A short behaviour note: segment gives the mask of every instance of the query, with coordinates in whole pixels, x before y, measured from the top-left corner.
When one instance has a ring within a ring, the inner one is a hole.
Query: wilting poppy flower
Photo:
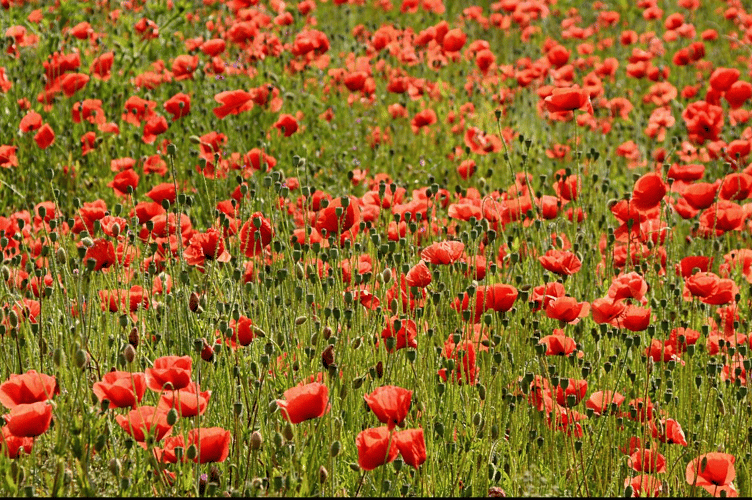
[[[93,383],[93,391],[100,402],[108,399],[110,408],[135,407],[143,398],[146,388],[146,376],[142,373],[133,373],[122,371],[112,371],[105,374],[100,382]]]
[[[658,497],[662,492],[662,482],[657,477],[643,474],[630,478],[626,478],[624,482],[624,487],[631,486],[632,488],[632,497]]]
[[[29,404],[44,401],[51,399],[54,395],[59,394],[59,389],[55,377],[38,372],[33,369],[23,374],[11,374],[8,380],[0,385],[0,403],[7,408],[10,409],[22,404]]]
[[[223,428],[216,427],[210,428],[198,428],[189,430],[188,435],[188,444],[197,446],[198,454],[193,461],[201,464],[213,462],[221,462],[225,461],[229,454],[229,448],[231,440],[231,433]]]
[[[553,249],[546,252],[544,256],[539,257],[539,261],[546,270],[561,275],[571,275],[576,273],[581,269],[582,264],[579,258],[572,252],[561,250]]]
[[[11,433],[9,428],[6,426],[0,429],[2,433],[0,436],[0,452],[12,459],[18,458],[20,450],[23,450],[27,455],[31,452],[35,438],[27,437],[22,437],[16,436]]]
[[[318,382],[313,382],[308,384],[294,387],[284,392],[284,400],[275,400],[282,414],[285,419],[294,424],[322,416],[328,412],[330,408],[328,401],[328,387]]]
[[[654,173],[650,173],[644,175],[638,179],[634,186],[630,203],[639,211],[646,211],[658,206],[665,195],[667,191],[666,185],[663,180],[660,174]]]
[[[273,232],[270,221],[260,212],[255,212],[250,218],[242,227],[240,233],[241,251],[248,257],[252,257],[261,253],[266,246],[270,243],[273,236]]]
[[[297,121],[295,117],[289,114],[281,114],[278,119],[273,126],[283,132],[284,137],[288,137],[297,132],[299,126]]]
[[[168,411],[173,407],[177,410],[179,417],[192,417],[203,414],[206,409],[209,400],[211,396],[211,391],[207,391],[201,392],[199,385],[192,381],[189,385],[181,389],[173,391],[165,391],[161,397],[158,406],[161,410]]]
[[[52,405],[45,401],[41,401],[33,403],[17,405],[11,409],[10,414],[5,416],[7,423],[8,430],[14,435],[20,437],[35,437],[40,435],[47,431],[52,419]]]
[[[155,441],[159,441],[171,431],[171,427],[167,421],[167,412],[152,406],[142,406],[128,412],[127,416],[119,415],[116,416],[116,421],[125,432],[129,434],[138,442],[145,442],[147,435],[153,436]]]
[[[191,383],[192,361],[190,356],[164,356],[154,360],[153,367],[145,369],[147,384],[150,389],[160,393],[163,389],[168,390],[178,390],[186,387]]]
[[[382,423],[388,424],[390,430],[404,421],[406,417],[410,407],[412,395],[412,391],[396,386],[383,386],[377,388],[370,394],[364,396],[366,402],[379,420]]]
[[[392,435],[388,427],[384,426],[381,427],[368,429],[360,432],[356,438],[356,445],[358,452],[358,463],[363,470],[369,471],[393,461],[399,453],[395,437]]]
[[[464,251],[464,243],[457,241],[440,241],[442,242],[437,242],[425,248],[421,253],[421,259],[435,265],[444,265],[451,264],[460,259]]]
[[[738,495],[732,482],[736,476],[734,467],[735,457],[726,453],[712,452],[700,456],[694,459],[687,465],[685,477],[688,484],[703,487],[708,493],[719,498],[724,491],[727,497],[733,497]]]
[[[546,355],[561,355],[568,356],[575,350],[576,346],[575,340],[565,335],[563,330],[557,328],[552,335],[544,336],[537,344],[546,346]]]
[[[393,440],[395,440],[398,450],[405,462],[412,467],[417,469],[425,461],[427,457],[425,441],[423,429],[409,429],[397,432],[393,436]]]

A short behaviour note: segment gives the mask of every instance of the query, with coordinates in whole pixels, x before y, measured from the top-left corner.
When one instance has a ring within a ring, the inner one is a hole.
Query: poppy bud
[[[122,466],[120,460],[116,458],[112,458],[109,462],[108,464],[108,468],[111,473],[116,477],[119,477],[121,472]]]
[[[322,362],[325,369],[328,369],[330,365],[334,364],[334,346],[330,344],[324,350],[322,354]]]
[[[129,333],[128,342],[134,349],[138,347],[139,345],[140,340],[140,336],[137,327],[134,326]]]
[[[64,249],[62,248],[58,248],[56,252],[56,261],[60,264],[65,264],[66,262],[66,253]]]
[[[187,449],[185,455],[187,459],[192,461],[195,460],[198,454],[198,451],[195,445],[196,444],[191,444]]]
[[[242,415],[243,409],[243,403],[238,401],[233,404],[233,411],[236,416],[240,417]]]
[[[328,472],[326,468],[322,465],[319,470],[319,480],[321,484],[325,483],[328,478],[329,473]]]
[[[197,293],[193,291],[190,295],[189,300],[189,309],[193,312],[199,312],[199,297]]]
[[[294,437],[293,429],[292,425],[289,421],[283,430],[283,435],[286,440],[291,441]]]
[[[75,352],[74,359],[75,364],[80,370],[88,366],[89,360],[89,355],[85,350],[80,349]]]
[[[307,316],[299,316],[295,318],[295,325],[298,326],[303,325],[307,320]]]
[[[276,432],[273,439],[274,444],[276,449],[280,449],[282,445],[283,441],[283,436],[278,432]]]
[[[65,354],[63,350],[58,348],[53,351],[53,361],[55,365],[55,366],[59,368],[61,366],[65,363]]]
[[[167,413],[167,417],[166,419],[169,426],[174,426],[176,423],[178,418],[178,414],[175,408],[171,408]]]
[[[94,243],[93,239],[87,236],[81,240],[83,247],[87,249],[93,247]]]
[[[334,458],[339,455],[339,454],[341,450],[341,442],[337,440],[333,442],[330,448],[330,455],[333,459]]]
[[[259,450],[261,447],[263,443],[263,438],[260,432],[258,431],[254,431],[251,436],[250,443],[250,445],[252,450]],[[276,407],[276,402],[275,405]]]
[[[382,279],[385,284],[389,283],[391,280],[392,276],[392,272],[390,268],[385,268],[381,274]]]
[[[136,355],[136,351],[132,344],[127,344],[123,351],[123,355],[125,359],[128,364],[132,363],[135,359]]]

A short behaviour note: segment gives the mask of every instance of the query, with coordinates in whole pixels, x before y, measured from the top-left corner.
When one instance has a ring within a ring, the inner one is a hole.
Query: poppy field
[[[752,15],[740,0],[505,0],[477,3],[442,0],[128,0],[0,1],[0,495],[14,496],[752,496],[751,293],[752,275]]]

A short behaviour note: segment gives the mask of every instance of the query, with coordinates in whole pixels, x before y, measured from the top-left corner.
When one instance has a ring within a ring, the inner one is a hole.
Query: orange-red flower
[[[687,465],[685,477],[688,484],[702,487],[709,493],[716,497],[720,497],[724,491],[726,497],[734,497],[738,495],[732,482],[736,476],[734,467],[735,457],[731,454],[716,452],[712,452],[700,456],[694,459]]]
[[[387,424],[390,430],[403,422],[407,415],[410,407],[412,395],[412,391],[396,386],[390,386],[377,387],[373,392],[364,396],[366,402],[381,423]]]
[[[546,270],[561,275],[571,275],[576,273],[581,269],[582,265],[581,261],[574,253],[567,251],[555,249],[551,249],[543,256],[539,257],[539,261]]]
[[[190,356],[164,356],[154,360],[153,367],[145,369],[146,378],[148,387],[153,391],[160,392],[164,389],[167,390],[178,390],[186,387],[191,383],[192,361]]]
[[[112,371],[105,374],[100,382],[93,383],[93,391],[100,402],[108,399],[110,408],[135,407],[143,398],[146,388],[146,376],[142,373],[134,373],[122,371]]]
[[[52,419],[52,405],[45,401],[40,401],[33,403],[16,405],[11,410],[9,414],[5,416],[7,423],[8,430],[15,436],[22,437],[35,437],[40,435],[47,431]]]
[[[417,469],[427,458],[425,441],[423,429],[409,429],[397,432],[393,436],[398,450],[405,462],[412,467]]]
[[[464,243],[457,241],[440,241],[442,242],[437,242],[425,248],[421,253],[421,259],[435,265],[445,265],[453,263],[460,259],[464,251]]]
[[[328,387],[318,382],[313,382],[308,384],[297,386],[287,390],[284,393],[284,400],[279,399],[275,401],[279,407],[284,418],[294,424],[320,417],[327,413],[330,408],[328,401]]]
[[[55,377],[38,372],[34,370],[30,370],[23,374],[11,374],[8,380],[0,385],[0,403],[7,408],[11,409],[18,405],[35,403],[51,399],[54,395],[59,394],[59,389]]]
[[[383,427],[367,429],[359,433],[356,439],[356,445],[358,452],[358,463],[363,470],[369,471],[393,461],[399,453],[397,445],[397,441],[390,431],[388,427],[382,426]]]
[[[222,119],[231,114],[235,115],[253,108],[253,95],[243,90],[233,90],[231,91],[222,92],[214,96],[214,100],[222,105],[221,106],[213,109],[213,112],[217,118]]]
[[[198,455],[194,458],[194,462],[201,464],[215,462],[221,462],[225,461],[229,454],[229,448],[231,441],[231,433],[223,428],[217,427],[209,428],[197,428],[189,430],[188,435],[188,445],[195,445],[198,450]]]
[[[170,432],[172,426],[167,423],[167,412],[152,406],[142,406],[128,412],[125,416],[121,415],[116,415],[116,421],[124,431],[131,435],[138,442],[145,442],[147,435],[152,436],[155,441],[159,441]]]
[[[241,251],[248,257],[252,257],[261,253],[266,246],[270,243],[273,236],[273,232],[270,221],[260,212],[255,212],[245,224],[241,227],[240,235]]]
[[[161,397],[158,406],[159,409],[166,411],[174,407],[180,417],[193,417],[204,413],[211,395],[211,391],[207,391],[201,392],[199,386],[194,382],[190,382],[188,386],[178,390],[164,392]]]

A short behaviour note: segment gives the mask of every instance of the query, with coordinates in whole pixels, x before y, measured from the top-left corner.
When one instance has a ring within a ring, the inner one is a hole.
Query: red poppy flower
[[[661,454],[649,449],[640,449],[631,454],[628,464],[632,469],[638,472],[657,473],[666,473],[666,458]]]
[[[27,454],[31,453],[34,441],[34,438],[28,437],[21,437],[13,435],[8,427],[6,426],[1,429],[2,434],[0,434],[0,451],[6,456],[12,459],[18,458],[20,450]]]
[[[270,243],[273,236],[273,232],[270,221],[260,212],[255,212],[250,218],[242,227],[240,233],[241,251],[249,258],[261,253],[266,246]]]
[[[566,389],[562,388],[562,384],[557,386],[555,397],[558,404],[564,407],[570,407],[578,405],[586,395],[588,387],[588,384],[586,380],[576,379],[567,379],[567,385]]]
[[[626,307],[622,315],[618,320],[619,326],[635,332],[638,331],[644,331],[648,326],[650,322],[651,312],[651,308],[645,308],[631,304],[626,306]]]
[[[594,321],[599,324],[607,323],[615,326],[623,314],[626,308],[626,304],[620,300],[615,300],[610,297],[606,298],[597,299],[591,303],[592,316]]]
[[[437,116],[434,110],[430,108],[426,108],[416,114],[413,118],[411,122],[411,126],[413,133],[417,133],[423,128],[431,125],[437,122]]]
[[[34,137],[34,139],[40,149],[45,149],[55,142],[55,133],[49,124],[45,123],[37,132]]]
[[[546,270],[561,275],[571,275],[576,273],[581,269],[582,264],[578,257],[572,252],[561,250],[553,249],[546,252],[544,256],[539,257],[539,261]]]
[[[299,125],[296,119],[293,115],[287,114],[281,114],[278,119],[273,126],[281,131],[284,135],[284,137],[288,137],[298,131]]]
[[[166,391],[162,394],[157,408],[168,412],[171,408],[175,408],[180,417],[193,417],[199,415],[203,415],[205,411],[211,396],[211,391],[207,391],[201,392],[199,386],[194,382],[190,382],[187,386],[181,389],[172,391]]]
[[[25,133],[39,129],[42,125],[42,115],[34,111],[29,111],[21,120],[19,124],[19,130]]]
[[[661,419],[656,425],[656,422],[651,422],[651,432],[653,437],[659,439],[661,442],[671,444],[678,444],[686,447],[688,444],[686,440],[685,435],[681,426],[676,420],[669,418],[665,419]]]
[[[396,316],[392,316],[387,321],[387,326],[381,331],[381,338],[386,339],[393,337],[397,339],[392,350],[386,349],[392,352],[405,348],[417,348],[417,326],[414,320],[407,319],[403,320]]]
[[[546,355],[559,355],[568,356],[575,350],[576,346],[575,340],[565,335],[563,330],[556,328],[552,335],[545,336],[539,340],[538,345],[546,345]]]
[[[483,314],[490,310],[497,312],[505,312],[511,309],[518,295],[518,291],[514,286],[500,283],[488,286],[478,286],[474,295],[475,299],[474,304],[474,316],[470,316],[469,319],[476,323],[480,321]],[[464,292],[462,300],[456,299],[451,307],[459,312],[469,310],[471,308],[469,295]]]
[[[629,420],[641,422],[649,421],[653,417],[654,411],[654,407],[649,397],[645,399],[639,398],[632,399],[628,403],[629,411],[624,414]]]
[[[734,467],[735,457],[731,454],[716,452],[712,452],[700,456],[692,460],[687,466],[685,476],[688,484],[702,487],[709,493],[717,498],[721,496],[724,491],[727,497],[736,497],[737,493],[732,482],[736,476]]]
[[[663,490],[662,481],[654,476],[642,474],[630,478],[626,478],[624,482],[625,489],[628,485],[632,487],[632,497],[655,497],[660,496]]]
[[[115,253],[115,249],[112,241],[105,238],[96,238],[92,246],[86,250],[83,261],[85,264],[89,259],[93,259],[95,263],[93,270],[97,271],[109,267],[114,264],[117,260]]]
[[[654,173],[648,173],[639,178],[634,186],[630,203],[639,211],[646,211],[658,206],[667,192],[667,188],[660,174]]]
[[[461,384],[465,383],[471,385],[475,383],[477,374],[476,353],[475,345],[479,342],[467,339],[463,340],[458,344],[454,343],[452,335],[445,341],[443,353],[444,357],[455,361],[455,367],[453,371],[454,376],[445,368],[440,369],[438,373],[441,378],[445,381],[449,380]]]
[[[35,437],[40,435],[47,431],[52,419],[52,406],[46,401],[16,405],[11,410],[9,414],[5,416],[7,423],[7,427],[11,434],[20,437]]]
[[[89,80],[90,79],[88,75],[80,73],[67,73],[62,79],[61,85],[64,93],[67,97],[71,97],[79,90],[85,87]]]
[[[95,59],[90,66],[90,73],[96,78],[105,81],[109,80],[111,76],[111,70],[114,60],[114,52],[109,52],[102,54]]]
[[[700,229],[707,234],[714,234],[718,236],[722,235],[726,232],[740,229],[743,225],[746,216],[743,208],[739,205],[730,201],[724,200],[718,200],[701,214],[699,219],[700,223]]]
[[[220,38],[216,38],[214,39],[210,39],[200,45],[199,50],[205,54],[211,57],[215,57],[224,52],[226,48],[226,41]]]
[[[375,389],[372,393],[364,395],[365,400],[369,407],[374,413],[381,423],[387,424],[390,430],[403,422],[407,415],[410,407],[412,395],[412,391],[396,386],[383,386]]]
[[[420,257],[425,261],[435,265],[446,265],[454,263],[461,258],[465,248],[464,243],[457,241],[443,241],[439,242],[436,242],[422,250]]]
[[[38,372],[34,370],[30,370],[23,374],[11,374],[8,380],[0,385],[0,403],[7,408],[10,409],[22,404],[29,404],[44,401],[51,399],[54,395],[59,394],[59,389],[55,377]]]
[[[218,93],[214,96],[214,100],[223,105],[213,109],[213,112],[217,118],[222,119],[231,114],[236,115],[242,112],[252,109],[254,104],[252,94],[242,90],[235,90]]]
[[[334,198],[327,207],[319,210],[316,214],[314,225],[317,231],[323,234],[323,230],[326,230],[327,236],[345,234],[349,231],[354,231],[357,227],[361,219],[361,215],[357,197],[345,197],[346,207],[343,207],[343,202],[342,198]]]
[[[397,445],[397,441],[387,426],[368,429],[360,432],[356,438],[356,445],[358,452],[358,463],[363,470],[369,471],[393,461],[397,456],[399,452]]]
[[[130,435],[138,442],[145,442],[147,435],[152,435],[155,441],[159,441],[171,431],[171,427],[167,421],[167,412],[152,406],[142,406],[128,412],[126,416],[120,415],[116,415],[116,421],[124,431]]]
[[[420,428],[416,429],[409,429],[397,432],[393,436],[399,452],[406,463],[416,469],[427,459],[426,447],[423,429]]]
[[[6,168],[17,167],[18,165],[18,160],[16,154],[17,147],[8,145],[0,145],[0,167]]]
[[[442,47],[445,52],[456,52],[462,49],[465,44],[467,39],[467,35],[459,28],[454,29],[450,30],[444,35],[442,43]]]
[[[206,260],[213,260],[224,263],[230,261],[231,257],[230,253],[226,250],[222,234],[217,230],[213,228],[209,228],[205,233],[194,233],[190,240],[188,247],[184,250],[183,255],[187,264],[195,266],[203,267]]]
[[[582,318],[588,315],[590,307],[588,302],[578,302],[574,297],[564,296],[551,300],[546,307],[545,310],[547,317],[572,324],[576,324]]]
[[[544,105],[549,112],[558,112],[573,111],[584,107],[590,100],[590,95],[586,89],[572,88],[555,88],[549,96],[544,99]]]
[[[727,90],[739,79],[740,71],[735,68],[727,68],[721,67],[715,69],[711,75],[708,82],[714,91],[723,92]]]
[[[231,441],[231,433],[223,428],[216,427],[210,428],[197,428],[189,430],[188,435],[188,445],[195,445],[198,450],[198,453],[193,462],[200,463],[200,464],[225,461],[229,454],[229,448]]]
[[[597,415],[605,415],[617,411],[625,400],[625,397],[619,393],[614,391],[597,391],[590,396],[586,403],[586,407],[592,409]],[[616,405],[615,409],[611,406]]]
[[[752,97],[752,84],[745,81],[737,81],[725,92],[724,97],[732,109],[738,109],[744,106],[745,102]]]
[[[232,331],[231,341],[242,346],[248,346],[255,337],[252,327],[253,323],[251,319],[244,316],[240,316],[237,321],[233,319],[230,320],[229,326]]]
[[[164,108],[168,113],[172,115],[172,120],[175,121],[189,114],[191,102],[190,96],[180,92],[173,96],[164,103]]]
[[[155,114],[149,118],[144,125],[144,127],[142,139],[145,144],[153,144],[159,134],[160,135],[169,129],[169,125],[166,119],[160,115]]]
[[[317,382],[313,382],[308,384],[294,387],[284,392],[284,400],[276,400],[284,419],[294,424],[323,416],[331,409],[328,400],[329,395],[327,386]]]
[[[408,286],[423,288],[432,282],[432,276],[430,271],[422,259],[419,263],[412,267],[406,275],[406,282]]]
[[[145,369],[147,384],[150,389],[160,393],[163,389],[168,390],[178,390],[186,387],[191,383],[192,360],[190,356],[164,356],[154,360],[153,367]]]
[[[560,282],[550,282],[545,285],[541,285],[534,288],[529,301],[536,305],[531,309],[535,312],[543,308],[543,309],[547,308],[550,302],[559,297],[564,297],[566,294],[564,287]]]
[[[133,373],[122,371],[112,371],[105,374],[100,382],[93,383],[93,391],[100,402],[108,399],[110,408],[135,407],[143,398],[146,388],[146,376],[142,373]]]
[[[708,140],[714,141],[718,140],[721,131],[723,127],[724,117],[723,109],[719,106],[710,104],[705,101],[696,101],[689,104],[682,113],[682,117],[686,125],[690,140],[698,144],[703,144]]]
[[[154,113],[154,109],[158,103],[148,100],[146,100],[134,95],[127,99],[124,105],[125,113],[121,114],[121,119],[137,127],[140,127],[142,122],[149,119]]]
[[[128,196],[130,188],[134,190],[138,187],[139,180],[139,176],[134,169],[127,169],[117,174],[111,182],[107,184],[107,186],[113,188],[116,195],[123,197]]]

